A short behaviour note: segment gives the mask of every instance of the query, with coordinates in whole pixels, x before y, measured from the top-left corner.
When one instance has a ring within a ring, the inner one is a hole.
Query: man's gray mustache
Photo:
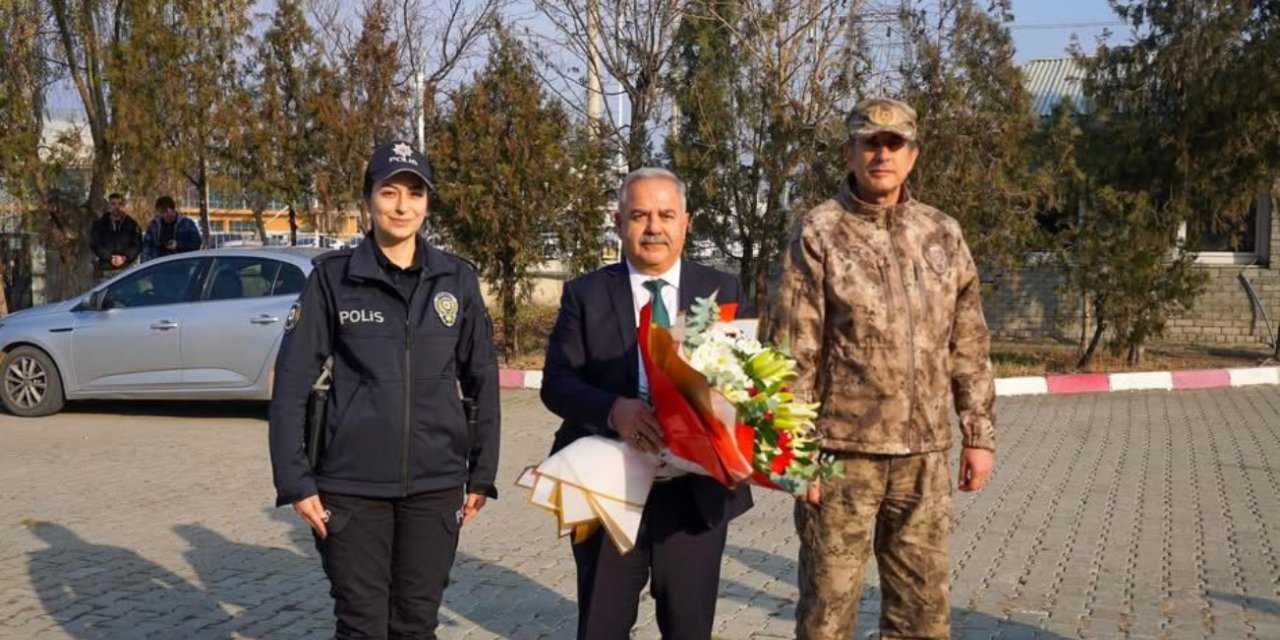
[[[640,245],[653,245],[658,244],[668,246],[670,245],[669,240],[661,236],[643,235],[640,240]]]

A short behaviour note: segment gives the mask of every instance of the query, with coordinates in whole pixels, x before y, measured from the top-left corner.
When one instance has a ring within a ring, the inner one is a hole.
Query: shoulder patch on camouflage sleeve
[[[945,274],[950,266],[950,258],[945,248],[941,244],[935,243],[927,247],[925,254],[926,259],[933,271],[940,275]]]

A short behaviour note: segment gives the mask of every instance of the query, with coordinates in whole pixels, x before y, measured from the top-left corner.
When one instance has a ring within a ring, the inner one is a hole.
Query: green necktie
[[[670,318],[661,293],[662,288],[668,283],[661,279],[652,279],[644,282],[644,286],[651,292],[652,307],[651,320],[660,326],[666,328],[671,328],[671,323]]]

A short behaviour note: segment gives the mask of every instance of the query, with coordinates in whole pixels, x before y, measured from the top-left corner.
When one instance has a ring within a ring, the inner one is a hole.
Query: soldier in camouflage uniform
[[[978,273],[956,220],[911,198],[904,183],[919,154],[915,111],[901,101],[878,98],[861,101],[850,114],[844,154],[851,173],[836,197],[813,209],[799,222],[791,240],[774,317],[773,339],[788,342],[801,374],[792,387],[799,396],[822,402],[818,424],[824,449],[846,463],[846,475],[814,487],[796,506],[796,524],[801,542],[797,638],[848,640],[854,631],[865,565],[874,542],[883,595],[880,625],[883,638],[949,638],[949,543],[953,522],[949,452],[952,445],[951,400],[959,415],[962,443],[958,486],[968,492],[983,488],[994,464],[993,378],[989,355],[989,334],[981,308]]]

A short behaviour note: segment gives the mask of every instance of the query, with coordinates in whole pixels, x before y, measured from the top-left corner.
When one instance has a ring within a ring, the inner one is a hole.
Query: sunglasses
[[[866,138],[860,140],[862,147],[868,150],[878,150],[882,148],[894,152],[901,150],[907,143],[907,139],[894,135],[883,135]]]

